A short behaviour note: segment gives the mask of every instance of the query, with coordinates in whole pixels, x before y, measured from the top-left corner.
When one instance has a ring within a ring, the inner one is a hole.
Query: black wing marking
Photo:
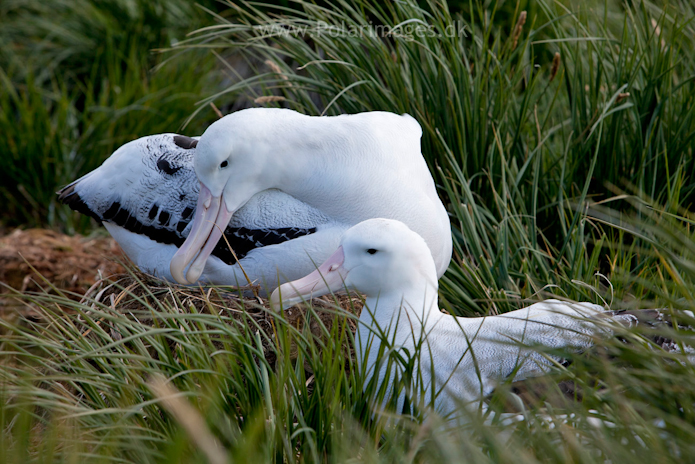
[[[278,244],[303,236],[316,232],[317,228],[294,228],[260,229],[236,228],[228,227],[225,231],[224,235],[239,259],[241,259],[254,249],[270,245]],[[213,254],[228,264],[234,264],[236,261],[225,240],[221,239],[215,248]]]
[[[159,215],[159,222],[162,226],[147,225],[141,222],[130,212],[122,207],[118,201],[112,203],[102,217],[96,215],[76,193],[73,191],[62,196],[61,201],[75,210],[91,216],[100,221],[110,221],[132,232],[143,235],[159,243],[170,244],[180,247],[186,239],[182,233],[191,221],[180,220],[174,229],[167,227],[170,215],[162,210]],[[236,228],[228,227],[224,233],[226,240],[221,239],[214,249],[212,254],[231,266],[237,262],[229,246],[230,244],[239,259],[243,259],[248,253],[254,249],[270,245],[279,244],[306,235],[316,232],[317,228],[293,228],[263,229]],[[78,208],[87,209],[87,214]]]
[[[157,160],[157,168],[164,173],[168,175],[173,175],[177,173],[183,166],[172,166],[170,162],[163,156]]]
[[[102,220],[101,216],[94,212],[82,199],[74,190],[76,183],[72,183],[58,192],[58,198],[61,203],[68,205],[71,209],[87,216],[91,217],[101,224]]]

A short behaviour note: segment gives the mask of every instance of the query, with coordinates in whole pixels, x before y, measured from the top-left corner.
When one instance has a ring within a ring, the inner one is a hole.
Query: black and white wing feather
[[[138,139],[122,146],[97,169],[70,184],[58,192],[59,200],[72,208],[101,222],[109,222],[160,243],[180,246],[188,235],[195,210],[200,186],[193,167],[193,161],[197,139],[174,134],[159,134]],[[258,194],[236,213],[224,233],[239,259],[255,248],[281,243],[316,231],[316,226],[330,221],[321,212],[277,190],[268,190]],[[229,265],[236,262],[225,241],[221,239],[213,254]]]

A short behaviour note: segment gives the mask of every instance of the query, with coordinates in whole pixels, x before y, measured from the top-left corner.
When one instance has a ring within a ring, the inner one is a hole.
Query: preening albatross
[[[304,278],[283,284],[271,294],[271,304],[276,308],[289,306],[302,300],[347,288],[362,292],[366,297],[356,335],[358,364],[365,368],[365,379],[376,378],[379,385],[387,378],[387,389],[391,392],[395,371],[404,376],[403,366],[394,366],[387,375],[383,352],[396,351],[406,360],[417,352],[416,346],[420,344],[408,397],[429,404],[433,396],[436,409],[443,414],[454,412],[463,404],[471,403],[487,396],[502,381],[511,377],[518,380],[542,374],[553,364],[551,360],[533,349],[538,346],[582,350],[592,346],[594,336],[611,332],[611,323],[618,321],[628,325],[638,320],[634,315],[605,312],[602,306],[589,303],[569,303],[556,300],[549,300],[498,316],[470,318],[455,317],[442,313],[438,308],[436,267],[424,240],[401,222],[384,219],[370,219],[350,228],[345,234],[337,251],[316,270]],[[402,390],[399,395],[399,409],[403,405],[405,394]],[[655,318],[662,316],[653,310]]]
[[[147,273],[173,281],[169,269],[172,258],[189,233],[200,186],[193,168],[196,139],[174,134],[159,134],[138,139],[122,146],[97,169],[69,185],[59,192],[59,199],[79,212],[91,216],[103,224],[137,266]],[[243,262],[254,259],[248,267],[254,277],[276,273],[273,261],[284,256],[271,245],[281,243],[334,227],[342,231],[344,226],[334,223],[319,211],[277,190],[267,190],[254,195],[231,219],[225,229],[225,240],[221,240],[213,251],[206,267],[205,280],[214,283],[236,285],[235,274],[230,270],[236,261],[227,244],[232,246],[238,258]],[[284,262],[289,275],[295,275],[304,268],[292,269],[293,256],[285,256]],[[319,251],[321,244],[314,240],[307,245],[312,252]],[[247,283],[243,277],[237,283]]]
[[[148,272],[186,284],[201,280],[217,284],[243,284],[246,280],[221,237],[225,233],[250,278],[273,289],[277,283],[305,276],[330,254],[347,228],[373,216],[402,220],[426,239],[437,266],[437,275],[443,275],[451,256],[452,246],[449,219],[420,150],[421,127],[411,116],[377,112],[327,117],[310,117],[290,110],[257,108],[235,112],[213,123],[199,139],[166,134],[142,138],[118,149],[102,166],[60,191],[60,198],[74,208],[101,220],[134,262]]]

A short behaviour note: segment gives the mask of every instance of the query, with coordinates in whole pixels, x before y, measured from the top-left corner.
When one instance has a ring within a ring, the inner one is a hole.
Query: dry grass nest
[[[272,312],[267,300],[256,296],[255,288],[209,287],[185,287],[174,285],[143,273],[130,263],[112,238],[69,236],[49,230],[38,229],[22,230],[18,229],[0,238],[0,282],[4,283],[0,297],[0,316],[9,322],[24,318],[40,325],[50,319],[44,309],[36,302],[51,294],[65,297],[62,305],[59,299],[52,300],[52,312],[58,306],[61,313],[74,315],[76,303],[83,307],[109,307],[110,311],[134,318],[139,323],[151,325],[156,323],[151,316],[150,308],[160,308],[166,311],[224,315],[226,320],[241,330],[261,330],[270,337],[264,338],[266,345],[275,333],[274,320],[278,315]],[[306,305],[298,305],[284,311],[283,315],[285,322],[303,333],[310,332],[312,336],[320,339],[330,332],[337,319],[345,320],[353,334],[356,329],[356,318],[344,318],[339,309],[359,316],[363,302],[357,294],[313,299],[310,310]],[[117,340],[121,337],[116,327],[110,326],[112,339]],[[83,336],[88,337],[92,331],[85,325]],[[96,320],[97,325],[111,325],[104,320]],[[272,357],[274,350],[263,350]]]
[[[125,273],[125,268],[121,263],[125,258],[117,243],[111,237],[86,237],[78,235],[70,236],[46,229],[30,229],[26,230],[16,229],[10,233],[0,237],[0,280],[4,285],[0,292],[7,293],[10,287],[21,292],[39,290],[50,285],[72,293],[83,293],[97,281],[99,277]]]

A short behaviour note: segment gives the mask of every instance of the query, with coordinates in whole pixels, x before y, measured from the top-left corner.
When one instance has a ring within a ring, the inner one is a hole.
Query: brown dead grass
[[[102,277],[124,273],[125,269],[117,260],[124,261],[125,257],[116,242],[111,237],[88,238],[81,236],[68,236],[51,230],[39,229],[21,230],[17,229],[0,238],[0,282],[21,292],[38,290],[48,286],[46,281],[60,289],[77,293],[83,293]],[[8,288],[1,288],[0,292],[6,293]],[[37,272],[44,278],[40,278]]]

